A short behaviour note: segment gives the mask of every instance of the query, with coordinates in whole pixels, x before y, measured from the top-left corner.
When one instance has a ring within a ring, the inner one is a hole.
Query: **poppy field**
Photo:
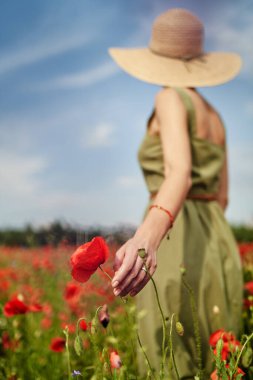
[[[56,247],[48,246],[33,248],[11,247],[0,246],[0,304],[1,308],[0,321],[0,379],[13,380],[30,380],[111,379],[140,379],[137,370],[136,352],[138,348],[136,342],[136,319],[144,316],[136,314],[134,299],[123,300],[113,295],[109,277],[113,275],[113,259],[118,245],[111,239],[108,243],[109,249],[94,267],[94,261],[85,262],[86,268],[85,274],[79,264],[83,264],[83,257],[79,258],[76,247],[60,244]],[[211,379],[229,379],[253,379],[252,362],[252,340],[248,339],[253,330],[253,243],[244,243],[239,246],[244,270],[245,294],[242,316],[242,335],[240,341],[234,337],[231,332],[217,331],[209,339],[214,352],[214,371]],[[147,378],[153,379],[152,373],[147,369]]]

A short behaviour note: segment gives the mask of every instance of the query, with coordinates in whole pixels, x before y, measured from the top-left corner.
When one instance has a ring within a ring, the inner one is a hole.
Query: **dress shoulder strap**
[[[176,90],[184,104],[187,111],[189,127],[189,130],[192,135],[195,135],[196,133],[196,119],[195,108],[194,106],[191,98],[186,91],[181,88],[177,88],[179,87],[173,89],[175,89]]]

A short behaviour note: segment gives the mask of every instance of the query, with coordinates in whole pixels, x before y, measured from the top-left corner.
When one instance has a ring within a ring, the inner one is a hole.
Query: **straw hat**
[[[172,9],[157,17],[153,24],[152,33],[150,43],[148,48],[125,49],[117,48],[110,48],[109,52],[112,57],[121,68],[131,75],[139,79],[149,83],[165,86],[185,87],[208,86],[212,86],[222,84],[234,78],[239,72],[241,65],[241,59],[239,55],[235,53],[225,52],[203,52],[204,27],[200,20],[192,13],[183,9]]]

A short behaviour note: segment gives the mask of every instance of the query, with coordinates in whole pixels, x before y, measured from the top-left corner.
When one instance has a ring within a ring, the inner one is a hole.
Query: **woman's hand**
[[[114,266],[115,274],[112,283],[113,289],[116,296],[120,295],[122,297],[127,295],[130,293],[131,296],[135,296],[146,285],[150,278],[149,273],[152,277],[156,269],[156,252],[154,249],[142,246],[136,237],[134,237],[127,241],[116,253],[115,261]],[[141,258],[138,253],[138,249],[144,248],[146,253],[145,259]],[[145,266],[148,270],[149,274],[144,270]]]

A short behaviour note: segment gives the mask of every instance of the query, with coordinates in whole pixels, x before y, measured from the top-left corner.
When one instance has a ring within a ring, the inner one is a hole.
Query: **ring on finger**
[[[142,266],[141,270],[142,270],[147,273],[148,273],[148,271],[146,267],[144,266]]]

